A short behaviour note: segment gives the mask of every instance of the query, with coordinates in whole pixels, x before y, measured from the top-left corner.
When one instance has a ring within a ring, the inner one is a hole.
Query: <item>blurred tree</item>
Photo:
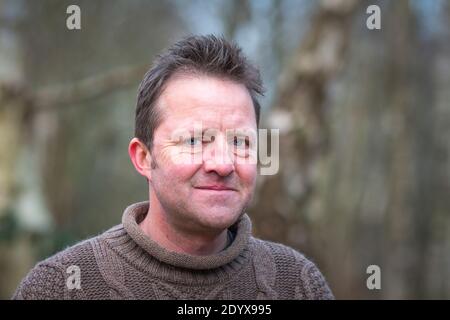
[[[427,34],[419,23],[417,15],[423,7],[414,8],[414,1],[379,2],[382,9],[382,30],[370,31],[365,28],[365,9],[372,1],[359,2],[360,10],[355,11],[358,3],[351,1],[324,1],[312,19],[311,26],[290,66],[286,70],[280,83],[279,96],[267,121],[269,127],[281,128],[280,145],[280,171],[277,176],[262,177],[253,213],[257,233],[263,237],[291,244],[315,259],[328,278],[338,298],[406,298],[449,297],[450,290],[446,276],[449,271],[448,239],[450,206],[448,200],[449,183],[448,170],[449,157],[448,130],[449,125],[448,90],[439,90],[440,86],[448,88],[449,74],[448,28],[439,34]],[[366,286],[366,268],[372,264],[380,265],[382,274],[382,291],[369,291]],[[347,60],[343,73],[336,73]],[[448,24],[449,17],[439,16]],[[419,6],[432,5],[419,2]]]
[[[127,2],[118,2],[113,5],[108,1],[76,1],[82,11],[82,31],[70,31],[65,27],[66,7],[74,1],[17,2],[2,0],[0,23],[0,147],[1,160],[0,165],[0,217],[2,224],[0,239],[0,297],[8,298],[34,262],[100,229],[119,223],[121,212],[131,199],[136,200],[145,195],[130,167],[123,171],[127,141],[132,135],[134,91],[157,50],[161,49],[180,28],[182,22],[177,20],[177,14],[168,2],[149,2],[138,0]],[[127,196],[111,196],[122,191],[104,177],[112,173],[116,174],[114,178],[125,177],[131,182],[126,190]],[[91,158],[101,165],[100,172],[89,171]],[[120,148],[120,163],[117,159],[119,152],[114,150]],[[121,133],[122,139],[117,141],[117,133]],[[125,89],[133,84],[132,92]],[[102,189],[102,193],[91,191]],[[82,119],[89,119],[94,122],[87,122]],[[95,120],[98,125],[93,129]]]
[[[323,1],[313,17],[309,31],[304,37],[300,47],[282,76],[277,100],[275,106],[267,117],[267,123],[269,127],[280,128],[280,172],[274,176],[262,176],[258,188],[258,198],[252,212],[256,219],[256,227],[259,233],[266,237],[298,246],[304,244],[302,238],[303,230],[292,228],[293,224],[299,228],[299,223],[294,223],[312,191],[314,176],[318,174],[316,166],[320,166],[320,158],[325,155],[328,143],[328,124],[325,119],[324,104],[327,87],[344,61],[349,40],[353,13],[357,6],[355,1]]]

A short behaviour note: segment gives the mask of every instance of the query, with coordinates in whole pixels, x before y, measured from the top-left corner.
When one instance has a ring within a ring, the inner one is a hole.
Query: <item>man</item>
[[[254,192],[257,170],[254,151],[260,108],[257,97],[263,91],[259,72],[247,60],[237,46],[215,36],[191,36],[178,42],[161,55],[145,76],[140,86],[137,100],[135,137],[129,143],[129,155],[136,170],[147,179],[149,188],[149,201],[134,204],[125,209],[121,224],[98,236],[80,243],[59,253],[36,265],[18,287],[14,297],[18,299],[291,299],[329,299],[333,296],[325,280],[315,265],[298,252],[286,246],[254,238],[251,234],[251,220],[245,212]]]

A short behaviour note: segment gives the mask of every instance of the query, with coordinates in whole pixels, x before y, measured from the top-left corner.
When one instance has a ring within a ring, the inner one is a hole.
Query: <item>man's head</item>
[[[257,124],[259,124],[260,106],[256,96],[263,94],[263,87],[259,72],[254,66],[250,64],[238,46],[222,38],[218,38],[212,35],[205,36],[190,36],[174,44],[158,57],[152,67],[145,75],[138,89],[135,123],[135,135],[151,149],[154,131],[162,120],[163,110],[157,107],[157,100],[165,88],[169,79],[175,74],[184,73],[184,74],[213,76],[234,81],[245,86],[253,100],[253,105],[256,115]]]
[[[201,231],[218,231],[227,228],[239,218],[252,198],[256,177],[256,163],[245,161],[252,138],[238,133],[257,130],[260,108],[256,96],[262,93],[262,83],[257,69],[250,64],[237,46],[215,36],[192,36],[178,42],[159,58],[145,76],[139,88],[137,105],[135,138],[130,142],[129,152],[135,168],[149,180],[151,206],[165,215],[165,219],[179,228]]]

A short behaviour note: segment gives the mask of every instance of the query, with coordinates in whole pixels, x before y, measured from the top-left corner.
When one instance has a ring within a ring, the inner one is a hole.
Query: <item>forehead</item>
[[[170,128],[191,125],[194,121],[201,122],[204,126],[218,129],[244,127],[248,127],[252,128],[256,127],[256,118],[252,100],[247,88],[243,85],[233,81],[216,77],[200,75],[178,75],[168,80],[163,92],[158,100],[157,105],[163,116],[162,126]]]

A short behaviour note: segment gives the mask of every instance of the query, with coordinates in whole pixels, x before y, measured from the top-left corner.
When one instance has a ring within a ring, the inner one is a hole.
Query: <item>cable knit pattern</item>
[[[143,233],[138,224],[144,218],[148,208],[148,201],[130,205],[124,212],[121,224],[112,228],[100,235],[77,244],[37,264],[22,281],[12,299],[330,299],[334,298],[323,276],[314,264],[292,248],[279,244],[254,238],[251,234],[251,220],[245,213],[230,229],[234,235],[234,240],[227,248],[216,254],[205,256],[196,256],[169,251],[153,241]],[[79,289],[67,285],[68,279],[74,275],[67,271],[70,266],[77,266],[80,271],[81,280]]]

